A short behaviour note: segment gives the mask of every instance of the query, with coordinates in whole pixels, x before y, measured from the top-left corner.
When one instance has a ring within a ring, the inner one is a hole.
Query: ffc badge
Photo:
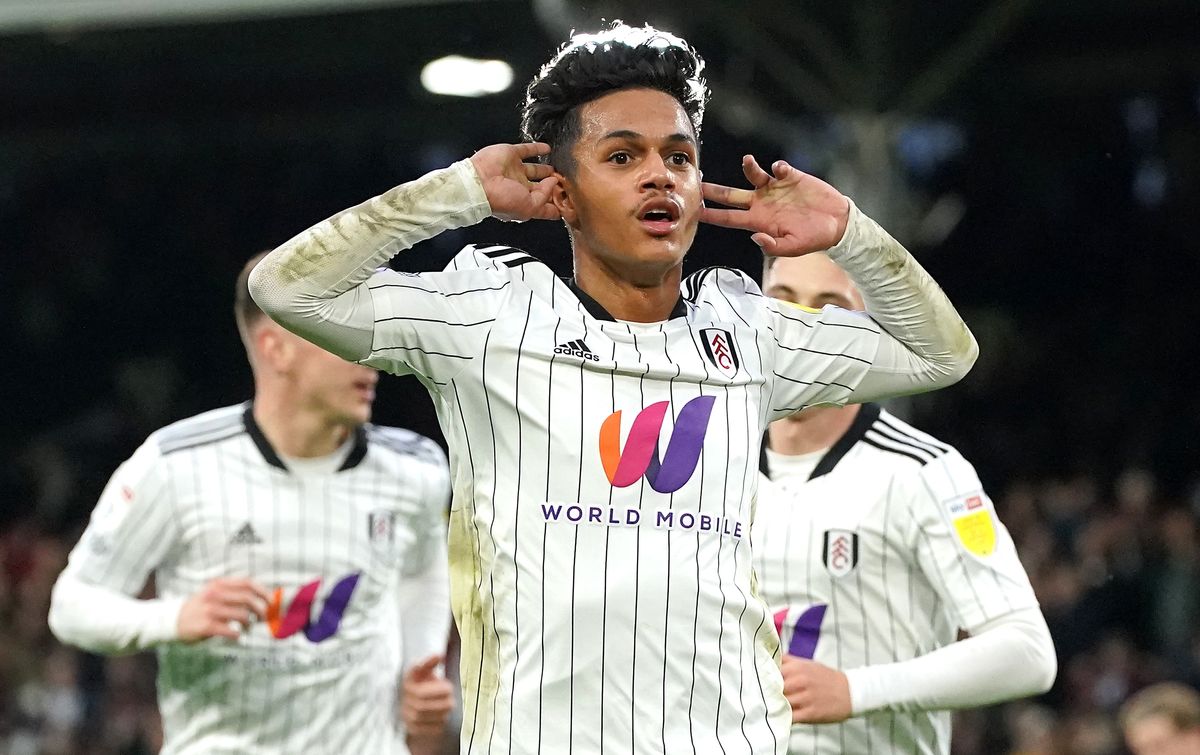
[[[701,338],[707,358],[722,374],[729,378],[735,377],[740,367],[740,362],[731,333],[727,330],[718,328],[705,328],[700,331]]]
[[[859,555],[858,538],[856,533],[848,530],[833,529],[825,531],[823,541],[822,561],[829,572],[835,577],[841,577],[847,575],[856,567]]]
[[[368,520],[369,539],[372,550],[380,558],[389,562],[395,560],[397,553],[397,548],[395,528],[397,515],[395,511],[384,509],[378,509],[369,513]]]

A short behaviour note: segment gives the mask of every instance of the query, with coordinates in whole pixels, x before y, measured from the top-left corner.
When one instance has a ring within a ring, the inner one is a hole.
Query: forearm
[[[851,203],[849,224],[841,241],[827,253],[850,275],[862,293],[868,312],[897,343],[883,341],[876,363],[855,392],[854,400],[861,401],[940,387],[954,383],[967,373],[977,357],[978,345],[967,326],[939,286],[910,254],[882,228]]]
[[[1039,609],[1031,608],[1015,612],[980,627],[976,635],[910,660],[849,670],[845,672],[849,683],[853,716],[879,710],[907,711],[970,708],[1044,692],[1052,685],[1057,669],[1057,663],[1049,632]]]
[[[420,574],[404,578],[400,586],[399,601],[401,632],[403,644],[403,664],[407,667],[432,655],[445,654],[449,633],[451,616],[450,611],[449,586],[445,550],[434,553],[430,567]]]
[[[178,639],[177,622],[183,599],[160,599],[140,600],[112,590],[87,584],[68,574],[64,573],[53,588],[48,625],[59,640],[95,653],[110,655],[136,652]]]
[[[392,256],[442,232],[480,222],[491,213],[487,198],[469,159],[435,171],[339,213],[301,233],[272,252],[255,267],[249,279],[250,293],[261,309],[290,330],[347,359],[364,359],[370,352],[374,318],[369,292],[359,287]]]

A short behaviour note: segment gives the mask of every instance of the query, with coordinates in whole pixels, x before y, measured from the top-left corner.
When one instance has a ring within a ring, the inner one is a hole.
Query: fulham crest
[[[734,378],[739,370],[740,362],[731,334],[728,330],[717,328],[705,328],[700,331],[701,338],[707,358],[720,372],[728,378]]]
[[[858,537],[856,533],[848,530],[832,529],[824,532],[822,560],[828,571],[835,577],[841,577],[850,573],[857,566],[858,556]]]

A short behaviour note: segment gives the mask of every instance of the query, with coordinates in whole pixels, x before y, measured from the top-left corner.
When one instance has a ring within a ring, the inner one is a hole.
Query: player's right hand
[[[550,153],[549,145],[539,142],[516,144],[496,144],[481,149],[470,158],[487,196],[493,216],[506,221],[521,222],[532,219],[558,219],[560,214],[552,201],[552,194],[558,183],[553,167],[542,163],[528,163],[523,160]]]
[[[186,600],[181,609],[177,621],[178,636],[182,642],[192,643],[213,637],[235,639],[256,619],[265,619],[270,596],[264,587],[249,579],[217,578],[205,584],[201,589]]]

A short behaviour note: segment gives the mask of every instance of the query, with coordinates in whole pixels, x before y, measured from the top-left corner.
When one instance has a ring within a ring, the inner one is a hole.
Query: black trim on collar
[[[616,322],[615,318],[600,304],[577,285],[573,277],[565,280],[568,287],[576,296],[584,307],[593,318],[603,321]],[[688,311],[681,294],[676,302],[668,319],[673,319],[679,317],[686,317]]]
[[[880,416],[881,408],[878,404],[868,403],[862,405],[860,410],[851,425],[822,458],[809,476],[810,481],[831,472],[840,461],[856,443],[864,438],[868,430]]]
[[[268,464],[286,472],[290,471],[273,448],[253,416],[253,402],[248,402],[243,413],[243,420],[247,431],[254,444]],[[339,472],[354,468],[362,462],[367,453],[367,438],[364,426],[357,426],[354,431],[352,448],[337,471]]]
[[[265,436],[253,415],[253,402],[247,402],[243,415],[243,420],[247,431],[255,445],[267,463],[284,471],[289,471]]]
[[[856,443],[863,439],[868,430],[880,416],[881,408],[878,404],[868,403],[862,405],[855,419],[847,430],[829,449],[822,457],[807,479],[809,481],[828,474]],[[771,478],[767,453],[769,435],[764,432],[760,452],[760,461],[759,468],[761,473]]]
[[[368,449],[366,432],[364,426],[360,425],[354,429],[353,445],[349,453],[337,471],[339,472],[354,468],[362,462],[366,455]]]

